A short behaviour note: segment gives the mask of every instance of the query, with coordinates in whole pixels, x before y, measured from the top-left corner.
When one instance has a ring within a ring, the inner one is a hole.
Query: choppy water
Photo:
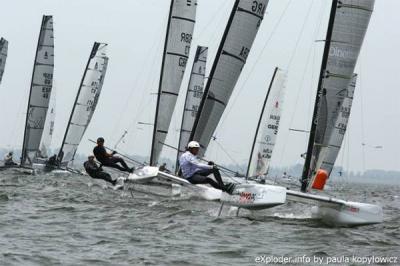
[[[361,200],[381,204],[384,208],[385,221],[383,224],[353,228],[329,228],[310,218],[309,210],[300,205],[296,204],[256,213],[244,212],[237,218],[226,209],[222,217],[216,217],[220,205],[215,202],[208,202],[189,197],[174,198],[135,191],[133,199],[129,192],[106,189],[99,185],[93,185],[89,177],[26,176],[2,173],[0,175],[0,265],[7,265],[256,265],[256,256],[344,256],[400,256],[400,232],[399,228],[400,208],[400,186],[388,186],[364,185],[350,186],[332,193],[345,198],[352,194],[351,200]]]

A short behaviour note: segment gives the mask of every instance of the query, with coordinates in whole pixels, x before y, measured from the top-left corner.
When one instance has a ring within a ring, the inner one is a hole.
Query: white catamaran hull
[[[176,184],[183,186],[195,192],[201,197],[207,200],[219,200],[223,203],[228,205],[250,210],[259,210],[266,209],[285,204],[287,201],[291,201],[313,205],[312,209],[313,217],[319,219],[326,224],[336,226],[355,226],[380,223],[383,221],[383,212],[380,206],[364,203],[346,201],[329,197],[294,191],[281,186],[250,183],[237,184],[231,196],[221,191],[205,185],[194,185],[186,180],[176,176],[159,171],[157,167],[145,167],[136,171],[125,179],[125,183],[138,184],[143,184],[151,182],[156,178]]]
[[[143,184],[148,183],[152,181],[157,178],[171,182],[171,183],[180,185],[185,187],[193,191],[202,198],[206,200],[220,200],[223,193],[222,191],[205,185],[194,185],[184,179],[177,177],[173,175],[162,172],[156,167],[151,167],[147,166],[138,170],[131,174],[126,178],[125,182],[129,183],[138,184]]]
[[[312,214],[314,218],[320,219],[325,223],[330,225],[339,226],[355,226],[372,224],[383,223],[383,215],[382,208],[379,206],[370,204],[354,202],[347,202],[342,205],[336,205],[336,206],[321,204],[312,208]]]
[[[252,210],[257,210],[271,208],[276,206],[281,205],[286,203],[286,188],[278,186],[255,184],[238,184],[231,195],[224,193],[221,198],[221,201],[226,204],[237,207]]]

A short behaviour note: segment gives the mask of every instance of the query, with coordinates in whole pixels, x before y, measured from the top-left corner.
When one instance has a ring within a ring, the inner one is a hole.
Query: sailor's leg
[[[219,170],[214,168],[212,173],[213,173],[214,176],[221,188],[225,187],[224,186],[224,184],[222,180],[221,175],[219,171]]]
[[[221,189],[221,188],[218,183],[217,183],[212,179],[206,176],[201,175],[196,173],[191,177],[187,180],[191,183],[194,184],[209,184],[215,188],[217,189]]]
[[[111,176],[109,176],[111,175],[105,172],[100,171],[95,174],[97,175],[91,176],[96,179],[101,179],[106,181],[107,182],[112,183],[110,184],[115,185],[116,181],[117,180],[112,180]]]
[[[123,159],[119,157],[112,157],[115,158],[115,162],[118,163],[119,163],[123,166],[121,167],[124,167],[126,171],[130,171],[130,168],[129,167]]]

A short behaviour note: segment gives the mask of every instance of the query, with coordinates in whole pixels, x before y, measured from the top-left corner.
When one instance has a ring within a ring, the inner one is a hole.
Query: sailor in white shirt
[[[217,167],[211,161],[211,164],[205,164],[200,162],[197,156],[199,151],[200,147],[199,143],[195,141],[191,141],[188,145],[188,149],[185,153],[180,156],[179,162],[183,177],[191,183],[194,184],[209,184],[215,188],[221,190],[226,191],[225,186],[223,182],[219,171]],[[215,182],[211,177],[207,177],[211,174],[213,174],[216,180]]]

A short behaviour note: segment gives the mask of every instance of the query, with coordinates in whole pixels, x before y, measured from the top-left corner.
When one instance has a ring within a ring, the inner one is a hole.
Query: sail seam
[[[173,19],[188,21],[193,23],[197,22],[195,20],[183,17],[175,16],[170,17]]]
[[[239,7],[237,10],[239,12],[243,12],[254,16],[262,20],[263,18],[263,16],[258,15],[254,13],[253,12]]]
[[[222,55],[226,55],[234,58],[244,63],[245,63],[245,60],[242,58],[238,56],[228,52],[224,50],[222,51]]]

